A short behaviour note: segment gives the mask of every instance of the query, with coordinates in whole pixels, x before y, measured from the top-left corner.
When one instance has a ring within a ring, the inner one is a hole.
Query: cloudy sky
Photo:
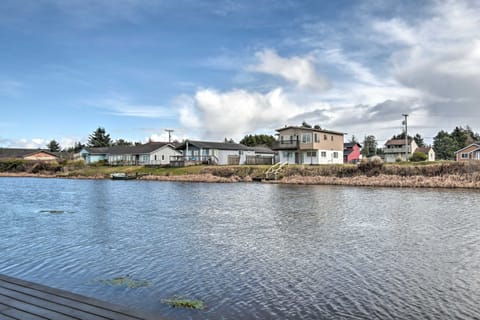
[[[248,133],[274,134],[276,128],[308,122],[332,130],[348,133],[347,140],[353,135],[360,139],[369,134],[375,135],[381,144],[392,135],[401,132],[402,114],[408,113],[409,132],[422,134],[428,143],[439,130],[451,131],[454,127],[470,125],[475,132],[480,130],[480,1],[412,1],[378,0],[367,1],[273,0],[218,1],[180,0],[1,0],[0,8],[0,147],[43,147],[54,138],[65,148],[77,141],[86,142],[89,134],[101,125],[115,139],[121,138],[132,141],[167,140],[165,129],[173,129],[176,139],[190,138],[220,141],[226,137],[238,140]]]

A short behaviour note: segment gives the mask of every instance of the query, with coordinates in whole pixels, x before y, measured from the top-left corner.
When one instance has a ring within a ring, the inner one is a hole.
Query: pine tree
[[[48,150],[51,152],[60,152],[61,150],[60,144],[55,140],[51,140],[47,145]]]
[[[99,127],[89,136],[88,142],[88,146],[91,147],[106,147],[111,145],[112,141],[109,134],[106,134],[105,128]]]

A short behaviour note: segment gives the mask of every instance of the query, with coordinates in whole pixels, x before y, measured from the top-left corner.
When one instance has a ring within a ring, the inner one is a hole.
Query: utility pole
[[[171,143],[171,133],[175,131],[172,129],[165,129],[166,132],[168,132],[168,142]]]
[[[405,146],[406,148],[405,152],[406,160],[404,161],[408,161],[408,129],[407,122],[408,114],[402,114],[403,118],[404,116],[404,121],[402,123],[405,127]]]

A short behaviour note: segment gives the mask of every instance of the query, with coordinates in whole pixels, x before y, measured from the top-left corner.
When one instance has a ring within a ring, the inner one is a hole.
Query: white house
[[[101,161],[105,161],[112,165],[166,165],[170,164],[170,159],[177,156],[181,155],[181,152],[177,150],[173,144],[164,142],[150,142],[145,144],[133,146],[117,146],[94,148],[83,148],[78,154],[89,164]]]
[[[255,156],[255,152],[253,149],[241,144],[228,142],[216,142],[200,141],[186,140],[176,148],[182,152],[182,156],[178,157],[177,158],[172,165],[181,166],[203,163],[208,164],[231,165],[246,164],[246,157]]]

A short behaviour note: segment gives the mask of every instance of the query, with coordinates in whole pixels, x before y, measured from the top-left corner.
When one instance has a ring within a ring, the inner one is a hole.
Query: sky
[[[112,138],[143,142],[168,140],[166,129],[173,129],[172,139],[198,139],[221,142],[226,138],[238,141],[247,134],[276,134],[275,129],[304,122],[327,129],[346,133],[346,142],[354,136],[361,142],[366,135],[374,135],[380,145],[394,135],[402,132],[402,114],[408,114],[408,133],[422,135],[429,144],[440,129],[450,132],[456,126],[469,126],[478,133],[480,128],[480,1],[475,1],[317,0],[241,0],[1,0],[0,8],[0,147],[43,148],[54,138],[64,149],[79,141],[86,144],[89,135],[101,126]]]

